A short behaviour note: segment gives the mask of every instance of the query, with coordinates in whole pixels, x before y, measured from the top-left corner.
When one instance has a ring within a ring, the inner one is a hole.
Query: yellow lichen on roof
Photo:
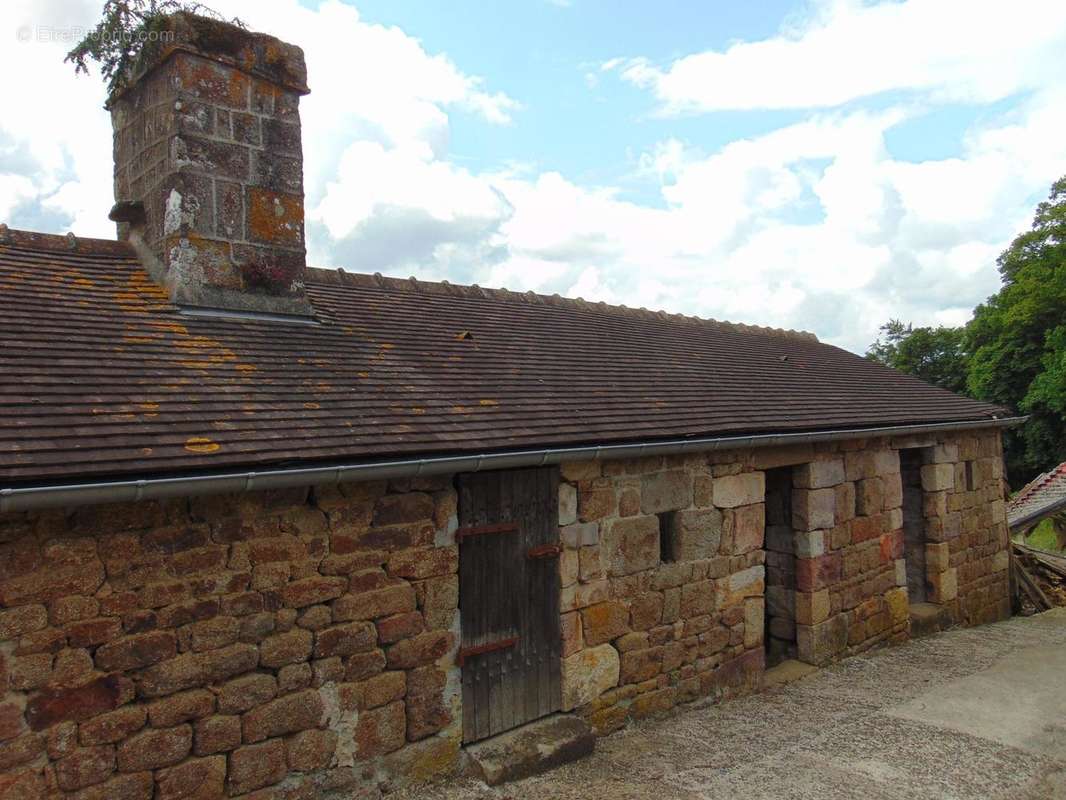
[[[186,442],[184,448],[190,452],[202,454],[208,454],[218,451],[221,447],[218,443],[207,437],[190,437]]]

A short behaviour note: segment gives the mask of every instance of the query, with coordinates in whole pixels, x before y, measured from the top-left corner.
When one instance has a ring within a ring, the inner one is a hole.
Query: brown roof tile
[[[0,480],[9,485],[43,480],[159,474],[231,468],[680,438],[983,419],[1008,415],[1004,409],[959,397],[800,334],[556,298],[309,269],[308,291],[322,325],[302,325],[182,314],[150,279],[125,244],[10,232],[0,250]]]

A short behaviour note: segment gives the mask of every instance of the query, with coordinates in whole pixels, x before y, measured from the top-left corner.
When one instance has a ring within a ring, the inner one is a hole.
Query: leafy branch
[[[223,20],[221,14],[199,3],[182,0],[107,0],[104,5],[102,19],[66,56],[64,61],[74,64],[75,72],[89,74],[89,61],[98,63],[102,77],[106,81],[109,96],[123,88],[144,59],[150,59],[164,45],[173,43],[175,35],[168,27],[170,15],[182,12]],[[241,28],[245,27],[241,20],[234,18],[228,22]]]

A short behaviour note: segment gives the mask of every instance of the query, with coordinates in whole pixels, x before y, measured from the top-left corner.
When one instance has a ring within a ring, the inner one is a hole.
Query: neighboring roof
[[[1007,410],[955,395],[800,334],[565,299],[309,269],[307,290],[323,325],[308,325],[185,315],[155,286],[125,243],[10,232],[0,250],[0,481],[7,485],[89,478],[181,474],[222,468],[290,465],[710,436],[803,431],[1004,418]]]
[[[1033,480],[1021,490],[1010,500],[1007,510],[1008,525],[1013,530],[1024,527],[1045,517],[1066,510],[1066,461]]]

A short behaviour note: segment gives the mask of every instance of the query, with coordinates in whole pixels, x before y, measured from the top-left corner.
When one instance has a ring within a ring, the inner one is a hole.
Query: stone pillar
[[[305,259],[301,140],[299,97],[308,93],[302,49],[275,38],[183,12],[171,15],[164,42],[144,54],[130,81],[109,100],[114,132],[116,219],[121,219],[119,237],[128,238],[133,227],[156,261],[154,276],[165,285],[176,304],[286,314],[310,314],[303,286]]]

